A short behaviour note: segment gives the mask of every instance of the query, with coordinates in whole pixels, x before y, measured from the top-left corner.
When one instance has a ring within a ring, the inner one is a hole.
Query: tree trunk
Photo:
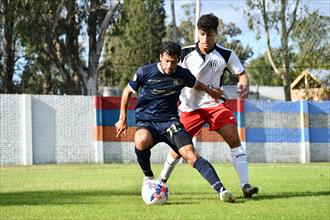
[[[71,60],[72,59],[79,59],[79,45],[78,41],[79,31],[78,25],[75,14],[76,14],[76,8],[75,10],[76,1],[71,0],[71,1],[66,2],[66,7],[70,16],[69,23],[70,28],[68,29],[67,34],[67,45]],[[77,96],[85,93],[82,91],[81,84],[83,84],[82,76],[79,75],[78,69],[76,65],[76,62],[71,62],[70,64],[73,72],[72,73],[72,77],[71,77],[74,83],[74,92]]]
[[[75,82],[72,78],[68,78],[65,82],[65,91],[67,95],[76,95],[76,87]]]
[[[173,28],[172,32],[173,30],[172,35],[172,39],[173,41],[177,41],[177,29],[176,22],[175,11],[175,7],[174,0],[170,0],[171,9],[172,23],[172,30]]]
[[[2,40],[3,41],[4,55],[4,64],[3,71],[4,77],[3,92],[6,93],[13,93],[13,83],[12,81],[14,72],[15,48],[14,50],[15,45],[14,30],[14,23],[13,16],[14,12],[13,1],[8,0],[4,0],[4,12],[2,16],[2,22],[4,26],[4,36]]]
[[[99,32],[98,37],[96,27],[97,23],[97,10],[91,10],[88,20],[88,27],[89,49],[88,66],[87,71],[83,70],[84,68],[78,66],[78,70],[82,70],[84,71],[79,73],[82,74],[87,88],[87,95],[91,95],[93,96],[98,94],[98,86],[99,74],[98,69],[99,61],[103,46],[105,37],[106,31],[110,23],[113,16],[119,5],[119,0],[113,0],[107,13],[105,17],[102,22]],[[97,0],[91,0],[91,8],[94,9],[98,8],[99,4]]]
[[[280,71],[277,67],[274,61],[273,57],[272,48],[270,43],[270,39],[269,22],[268,14],[266,10],[266,1],[264,0],[261,3],[261,8],[260,8],[262,15],[264,24],[264,28],[266,36],[266,42],[268,59],[275,73],[276,74],[280,76],[281,76],[282,73]]]
[[[291,101],[290,81],[290,76],[289,61],[290,63],[289,57],[288,38],[288,32],[286,24],[286,4],[287,4],[286,0],[281,0],[281,37],[282,53],[283,73],[283,83],[285,98],[286,101]]]
[[[93,96],[98,95],[97,87],[98,81],[95,77],[95,75],[94,75],[90,77],[89,78],[87,81],[87,91],[88,91],[87,95]]]
[[[93,96],[98,95],[98,59],[96,59],[96,55],[92,52],[90,52],[90,60],[87,72],[87,76],[88,76],[86,80],[87,82],[87,91],[88,91],[87,95],[89,95]]]
[[[42,94],[49,94],[52,87],[52,80],[51,73],[45,73],[43,78],[42,89]]]

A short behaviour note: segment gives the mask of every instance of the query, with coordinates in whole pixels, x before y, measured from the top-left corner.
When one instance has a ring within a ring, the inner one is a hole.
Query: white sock
[[[170,176],[176,164],[179,162],[180,158],[178,159],[173,158],[170,153],[170,151],[167,156],[167,158],[164,164],[164,166],[162,171],[160,175],[160,177],[161,179],[167,181]]]
[[[240,180],[240,184],[243,189],[243,186],[249,182],[248,179],[248,164],[246,154],[244,149],[242,146],[238,146],[240,147],[237,147],[230,149],[232,157],[232,162],[235,168]]]

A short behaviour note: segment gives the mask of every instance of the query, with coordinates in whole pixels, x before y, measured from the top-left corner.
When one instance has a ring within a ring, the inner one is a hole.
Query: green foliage
[[[238,201],[234,204],[223,203],[218,196],[196,170],[186,164],[177,165],[168,183],[170,193],[168,202],[159,206],[148,206],[143,203],[140,192],[142,181],[142,172],[137,164],[110,164],[98,165],[94,164],[70,165],[0,166],[1,179],[0,198],[1,219],[64,219],[167,219],[246,219],[253,220],[276,219],[286,220],[299,219],[311,219],[326,220],[330,216],[329,201],[329,184],[330,176],[328,163],[290,164],[249,164],[250,181],[260,187],[260,192],[251,200],[244,199],[239,185],[239,181],[231,164],[214,164],[215,169],[220,172],[222,181],[226,187],[232,190]],[[160,172],[163,164],[152,164],[155,174]]]
[[[125,87],[135,72],[138,66],[159,61],[159,48],[165,33],[164,18],[165,20],[165,11],[163,5],[163,0],[159,0],[155,1],[149,0],[142,1],[138,0],[126,0],[121,9],[121,14],[118,20],[108,36],[107,48],[105,55],[105,59],[107,63],[107,67],[104,69],[106,78],[111,80],[110,85],[118,85],[118,80],[121,87]]]
[[[297,25],[295,27],[293,31],[292,38],[294,46],[297,52],[294,60],[296,68],[295,71],[301,73],[304,69],[308,68],[321,69],[329,69],[330,67],[329,63],[330,57],[330,44],[329,40],[330,26],[330,16],[322,16],[316,11],[309,13],[307,9],[306,16],[297,21]]]
[[[184,13],[186,19],[181,21],[181,22],[178,28],[179,36],[178,42],[181,42],[183,46],[191,45],[191,44],[195,43],[194,39],[195,31],[195,13],[196,15],[195,8],[195,4],[193,3],[189,4],[186,4],[182,5],[182,9]]]
[[[21,74],[17,74],[20,78],[16,85],[17,92],[21,93],[40,94],[55,94],[59,93],[74,94],[81,94],[81,90],[74,91],[75,87],[71,83],[75,75],[70,58],[75,51],[69,45],[79,34],[79,27],[69,20],[76,15],[74,2],[55,0],[57,1],[26,1],[21,5],[20,12],[21,19],[18,19],[16,30],[19,34],[19,39],[21,44],[20,48],[24,57],[25,65],[21,67],[23,69]],[[64,71],[67,75],[61,75]],[[64,11],[68,14],[65,16]]]
[[[30,64],[31,58],[27,64],[25,64],[24,69],[20,76],[20,81],[16,82],[15,86],[18,93],[34,94],[62,94],[65,90],[64,86],[65,84],[59,75],[56,74],[56,68],[52,65],[50,60],[46,59],[41,59],[37,58],[32,60],[34,61]],[[41,72],[44,68],[49,70],[45,72]]]
[[[284,93],[286,101],[291,101],[291,92],[290,88],[291,80],[290,64],[291,61],[289,56],[290,52],[290,46],[289,44],[292,36],[292,29],[295,27],[297,18],[298,18],[297,13],[299,10],[300,0],[290,1],[279,1],[271,0],[273,1],[257,0],[246,0],[247,8],[244,10],[245,14],[248,18],[248,26],[253,29],[257,30],[256,38],[260,39],[260,29],[264,30],[266,41],[266,45],[269,56],[268,57],[275,73],[280,76],[283,82]],[[280,48],[278,56],[281,58],[281,65],[275,65],[275,58],[273,53],[274,47],[271,43],[271,39],[275,37],[270,36],[273,31],[280,36]],[[251,24],[252,20],[254,24]]]
[[[15,86],[16,92],[23,93],[40,93],[47,94],[51,93],[68,94],[83,94],[96,95],[97,91],[99,60],[102,51],[104,35],[105,31],[114,19],[119,1],[99,0],[85,1],[73,0],[50,0],[40,1],[26,0],[24,1],[8,1],[16,3],[19,6],[8,12],[13,17],[15,38],[19,44],[16,48],[19,53],[16,59],[17,61],[20,56],[24,58],[21,63],[15,65],[15,70],[20,69],[15,74],[19,79]],[[88,49],[81,43],[81,38],[84,42],[88,42]],[[34,82],[30,81],[33,79],[37,80]],[[12,36],[8,31],[7,35]]]
[[[172,33],[174,32],[172,24],[170,24],[166,26],[166,36],[164,37],[164,41],[170,41],[168,40],[174,41],[179,43],[184,47],[192,44],[195,43],[194,38],[195,32],[195,28],[194,24],[195,20],[195,4],[193,3],[186,3],[181,6],[181,10],[183,11],[184,16],[182,16],[186,19],[180,21],[180,23],[178,27],[177,28],[177,38],[175,39],[172,38]]]
[[[329,24],[330,20],[330,16],[321,16],[317,11],[311,12],[306,8],[306,15],[299,18],[291,36],[291,41],[292,43],[290,48],[290,81],[292,81],[307,68],[324,69],[329,69],[330,51],[330,44],[327,36],[330,30]],[[268,58],[267,53],[257,58],[250,61],[247,67],[248,74],[249,72],[251,84],[278,86],[282,85],[280,77],[273,71]],[[273,56],[276,66],[281,66],[281,49],[273,48],[272,52],[274,56]]]
[[[274,73],[274,72],[269,62],[267,55],[267,53],[266,53],[253,60],[251,60],[246,68],[246,70],[250,78],[250,84],[253,85],[261,85],[276,86],[280,86],[282,85],[282,81],[280,77]]]
[[[0,56],[1,60],[0,65],[0,93],[15,93],[15,89],[13,83],[13,78],[15,70],[15,63],[18,58],[16,48],[19,47],[18,38],[18,32],[16,29],[17,25],[17,21],[21,19],[20,11],[21,7],[20,1],[12,1],[7,0],[1,1],[0,8],[0,20],[1,18],[0,27],[0,31],[1,35],[0,40]]]

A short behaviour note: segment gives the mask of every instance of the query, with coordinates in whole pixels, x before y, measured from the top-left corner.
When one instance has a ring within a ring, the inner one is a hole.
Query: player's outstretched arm
[[[204,91],[209,94],[212,98],[216,99],[216,100],[221,98],[222,97],[222,93],[220,89],[221,88],[211,88],[203,83],[197,80],[197,82],[194,88],[200,90]]]
[[[243,72],[242,73],[238,75],[239,82],[238,83],[238,91],[240,94],[240,98],[242,99],[246,99],[248,98],[249,90],[249,79],[247,74],[245,71]]]
[[[121,100],[120,110],[120,114],[119,119],[116,123],[115,125],[116,129],[116,137],[118,138],[123,131],[125,135],[126,134],[127,126],[127,112],[129,101],[131,97],[132,92],[128,86],[127,85],[123,92]]]

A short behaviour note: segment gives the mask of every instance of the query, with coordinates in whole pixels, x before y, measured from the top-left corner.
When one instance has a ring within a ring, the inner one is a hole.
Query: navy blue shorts
[[[136,130],[143,128],[147,129],[151,134],[153,139],[153,143],[151,147],[149,148],[151,148],[158,143],[163,142],[167,143],[174,151],[178,153],[179,149],[184,146],[190,144],[192,144],[192,140],[190,136],[185,129],[181,122],[177,121],[160,122],[142,121],[138,121],[137,124],[137,128]]]

